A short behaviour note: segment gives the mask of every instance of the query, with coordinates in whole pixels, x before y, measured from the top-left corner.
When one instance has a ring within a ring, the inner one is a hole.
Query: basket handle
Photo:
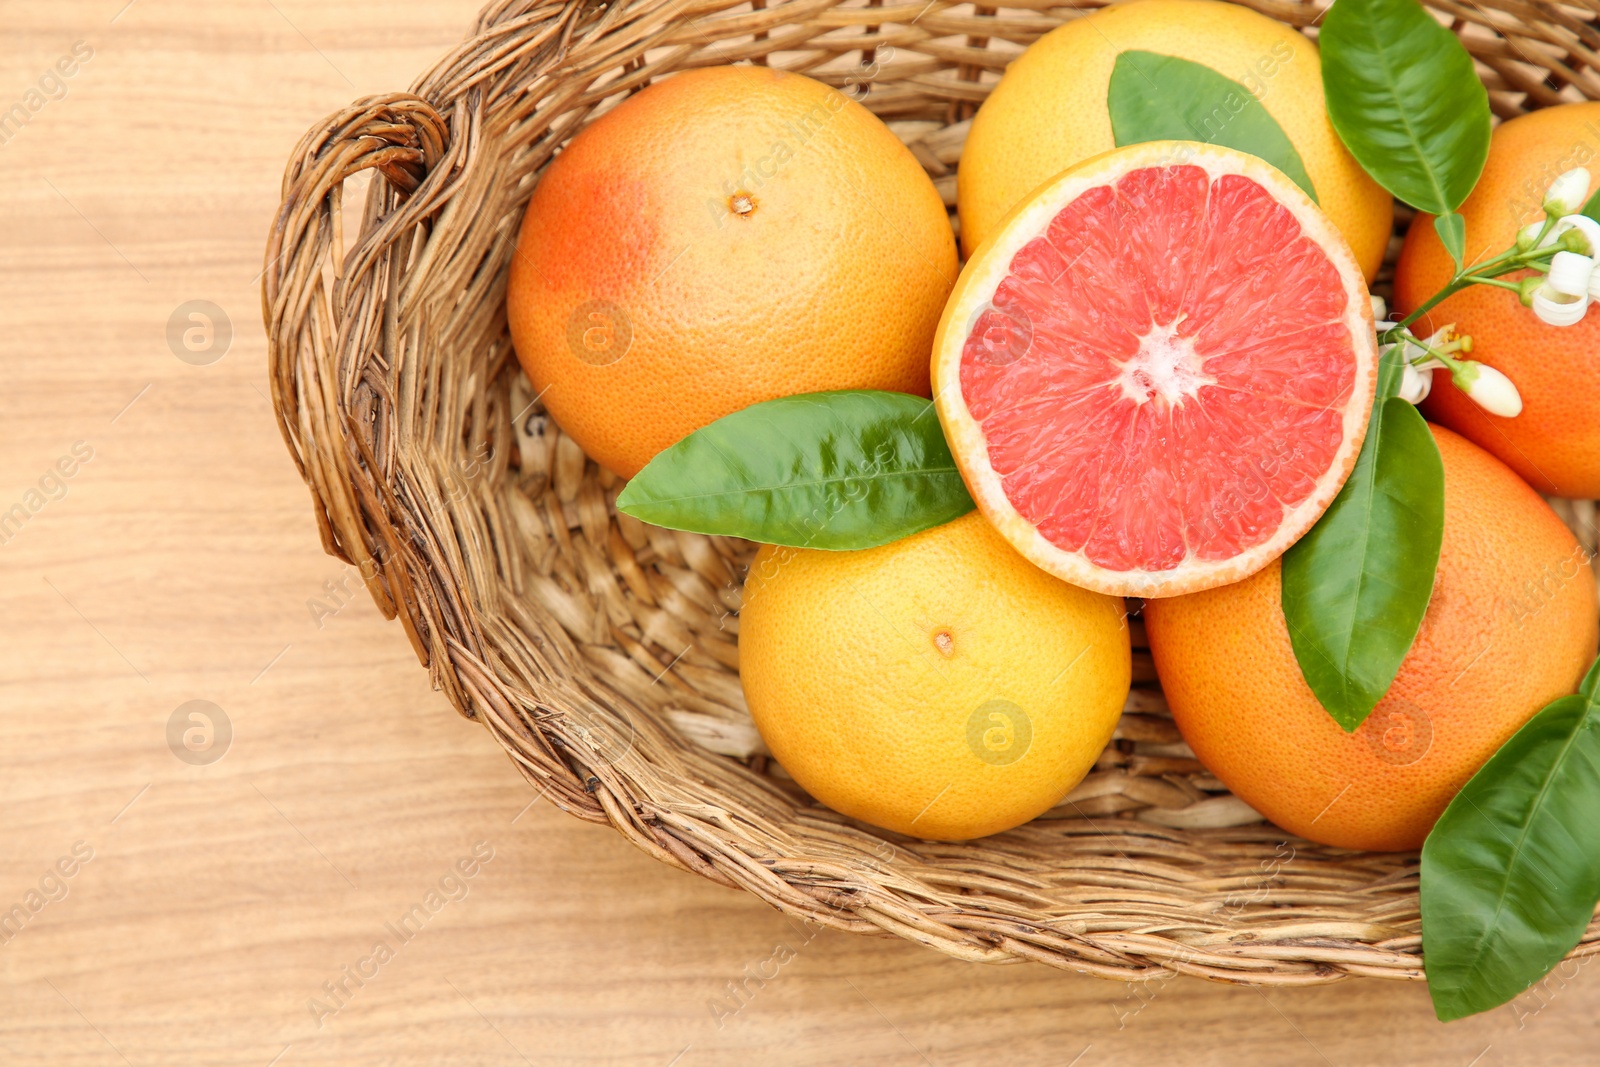
[[[310,128],[290,155],[282,185],[282,201],[269,237],[263,280],[264,310],[270,312],[282,290],[285,272],[273,270],[304,247],[304,238],[315,235],[318,214],[342,189],[344,182],[364,170],[376,169],[403,198],[415,192],[450,146],[450,133],[446,120],[428,101],[408,93],[392,93],[362,98]],[[276,323],[268,314],[268,330]]]
[[[404,567],[391,567],[396,552],[405,550],[384,514],[383,486],[359,448],[339,381],[339,295],[349,269],[369,269],[379,251],[412,232],[419,203],[391,212],[362,238],[347,264],[342,215],[343,183],[365,170],[377,170],[401,201],[412,200],[449,153],[451,138],[446,120],[429,102],[409,92],[363,97],[309,129],[291,153],[282,184],[282,201],[269,234],[262,277],[262,302],[274,412],[288,449],[311,492],[323,547],[328,554],[358,567],[365,586],[386,618],[399,617],[422,663],[433,659],[406,589],[391,589],[385,578],[401,577]],[[311,428],[335,419],[347,446],[344,450],[315,449]],[[331,302],[323,273],[331,265],[335,282]]]

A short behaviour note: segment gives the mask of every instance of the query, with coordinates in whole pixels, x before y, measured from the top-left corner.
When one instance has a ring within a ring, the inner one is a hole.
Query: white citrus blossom
[[[1591,178],[1589,171],[1581,166],[1567,171],[1555,179],[1546,192],[1543,204],[1544,210],[1552,217],[1568,216],[1578,211],[1587,199]]]
[[[1406,361],[1397,395],[1413,405],[1419,404],[1430,394],[1434,370],[1446,366],[1443,362],[1431,356],[1419,359],[1415,364],[1410,360],[1424,355],[1424,351],[1407,328],[1404,335]],[[1451,324],[1443,327],[1428,337],[1424,343],[1436,347],[1447,344],[1450,340],[1455,326]],[[1379,334],[1398,325],[1392,322],[1378,322]],[[1380,347],[1380,360],[1393,348],[1396,344],[1387,344]]]
[[[1531,308],[1539,319],[1549,325],[1560,327],[1572,326],[1582,320],[1590,303],[1587,289],[1584,294],[1577,297],[1556,293],[1547,282],[1534,291]]]
[[[1587,297],[1595,262],[1591,256],[1561,250],[1553,256],[1544,285],[1555,293],[1570,297]]]
[[[1476,361],[1468,360],[1460,362],[1453,371],[1453,383],[1489,414],[1505,417],[1516,417],[1522,410],[1523,405],[1520,395],[1515,386],[1505,375],[1494,368]]]
[[[1455,335],[1455,324],[1451,323],[1443,326],[1427,337],[1423,343],[1432,348],[1442,348],[1451,342]],[[1435,369],[1445,367],[1445,363],[1433,356],[1429,357],[1418,362],[1418,368]]]
[[[1402,381],[1398,393],[1399,397],[1414,405],[1420,404],[1430,394],[1434,369],[1432,365],[1419,367],[1408,363],[1404,367]]]
[[[1383,297],[1373,294],[1369,298],[1373,317],[1380,331],[1391,325],[1385,322],[1387,318],[1387,306]]]

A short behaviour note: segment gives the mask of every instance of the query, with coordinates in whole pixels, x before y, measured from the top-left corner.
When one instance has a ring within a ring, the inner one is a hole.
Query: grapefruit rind
[[[1314,202],[1285,175],[1258,158],[1226,148],[1194,142],[1164,141],[1127,146],[1090,158],[1048,181],[1014,209],[966,264],[941,317],[931,362],[935,404],[958,467],[980,511],[1022,555],[1044,570],[1081,587],[1113,595],[1149,598],[1180,595],[1243,580],[1272,562],[1314,525],[1341,489],[1358,457],[1375,397],[1378,356],[1374,323],[1364,277],[1347,243]],[[961,363],[970,325],[1011,271],[1014,256],[1029,242],[1043,234],[1059,213],[1080,196],[1142,167],[1202,167],[1211,183],[1226,175],[1240,175],[1267,189],[1329,258],[1347,292],[1342,324],[1349,330],[1355,362],[1353,387],[1342,414],[1342,438],[1325,472],[1309,495],[1285,512],[1280,526],[1267,538],[1221,561],[1187,558],[1168,570],[1111,570],[1052,543],[1012,504],[992,463],[984,430],[969,409],[961,387]]]

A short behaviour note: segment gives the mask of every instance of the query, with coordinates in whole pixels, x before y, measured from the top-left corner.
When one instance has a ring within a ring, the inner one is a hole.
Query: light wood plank
[[[428,686],[400,631],[359,597],[318,627],[306,605],[346,570],[321,554],[307,502],[269,414],[255,280],[286,154],[304,128],[357,94],[403,88],[458,37],[474,14],[472,0],[235,0],[0,1],[0,105],[18,98],[79,39],[95,50],[67,87],[0,151],[0,367],[0,511],[14,503],[80,440],[94,455],[0,552],[1,906],[21,901],[80,840],[94,855],[0,951],[0,1063],[165,1065],[708,1064],[1478,1064],[1592,1062],[1600,984],[1584,970],[1535,1014],[1506,1009],[1444,1028],[1432,1021],[1424,989],[1372,982],[1267,994],[1179,979],[1137,989],[1026,965],[990,969],[945,959],[908,944],[828,933],[813,937],[757,902],[657,864],[614,835],[538,804],[484,731],[459,719]],[[226,358],[202,368],[175,359],[164,338],[172,309],[199,297],[223,306],[236,333]],[[225,758],[204,767],[178,762],[164,739],[169,715],[192,698],[218,703],[236,732]],[[495,855],[406,943],[387,931],[481,840]],[[307,1008],[383,939],[395,954],[331,1016]],[[728,988],[782,961],[736,1011]]]

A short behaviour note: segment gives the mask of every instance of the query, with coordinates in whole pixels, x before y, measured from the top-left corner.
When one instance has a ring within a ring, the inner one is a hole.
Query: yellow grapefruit
[[[1055,804],[1081,780],[1111,737],[1128,692],[1131,672],[1129,637],[1122,601],[1069,586],[1023,560],[976,512],[960,519],[878,548],[846,553],[764,546],[751,568],[740,618],[740,673],[750,712],[777,761],[814,797],[842,813],[910,836],[958,841],[995,833],[1027,821]]]
[[[974,119],[958,170],[958,198],[963,248],[969,256],[996,231],[1002,219],[1037,187],[1066,168],[1116,146],[1107,100],[1108,86],[1119,54],[1138,51],[1179,58],[1209,67],[1255,96],[1288,137],[1314,186],[1319,203],[1349,243],[1366,278],[1371,280],[1381,264],[1393,223],[1392,197],[1366,174],[1340,142],[1326,114],[1317,47],[1292,27],[1238,5],[1207,0],[1134,0],[1113,5],[1063,25],[1035,42],[1009,67]],[[1243,101],[1224,93],[1192,136],[1199,141],[1224,135]]]

